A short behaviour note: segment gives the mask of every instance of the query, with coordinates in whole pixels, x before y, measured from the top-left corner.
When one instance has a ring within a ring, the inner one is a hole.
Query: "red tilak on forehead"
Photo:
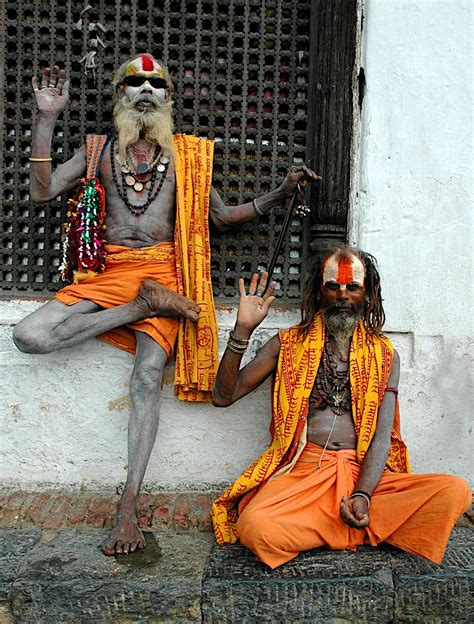
[[[154,70],[154,65],[152,57],[146,54],[143,54],[139,57],[141,57],[142,65],[142,70],[146,72],[150,72]]]
[[[339,260],[338,264],[338,268],[337,281],[339,284],[348,284],[352,283],[353,279],[353,274],[352,263],[351,259],[342,258],[344,259]]]

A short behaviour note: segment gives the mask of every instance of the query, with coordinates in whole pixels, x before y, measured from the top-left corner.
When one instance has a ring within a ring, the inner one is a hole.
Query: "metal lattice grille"
[[[1,270],[3,291],[18,294],[46,293],[58,290],[59,227],[63,218],[65,197],[37,207],[29,199],[29,162],[33,101],[30,85],[31,74],[53,61],[65,67],[71,78],[71,95],[68,107],[56,125],[52,154],[57,163],[67,159],[83,141],[86,133],[111,131],[112,92],[111,79],[117,66],[136,52],[149,51],[167,64],[175,85],[175,118],[177,131],[216,139],[213,183],[228,204],[249,200],[274,188],[293,162],[303,163],[305,156],[309,51],[309,0],[296,3],[279,0],[222,0],[165,2],[90,0],[91,7],[82,14],[77,2],[38,1],[4,2],[4,62],[5,78],[3,139],[3,188],[4,198]],[[258,220],[221,235],[212,233],[212,272],[215,296],[235,296],[238,276],[266,266],[285,214],[282,208]],[[307,241],[301,220],[294,217],[275,274],[286,300],[300,297],[302,259]],[[85,57],[95,51],[96,68],[85,75]]]

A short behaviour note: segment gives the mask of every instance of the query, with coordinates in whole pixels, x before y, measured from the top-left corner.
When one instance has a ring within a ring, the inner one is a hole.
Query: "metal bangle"
[[[242,355],[246,352],[247,348],[247,346],[243,347],[234,343],[229,339],[227,344],[227,348],[233,352]]]
[[[29,160],[31,162],[48,162],[52,161],[52,157],[29,157],[28,161]]]
[[[243,346],[248,346],[248,345],[250,341],[249,339],[240,339],[235,336],[232,330],[231,330],[229,334],[229,339],[238,344],[239,344]]]
[[[258,207],[256,198],[254,198],[252,202],[254,210],[255,210],[256,214],[260,217],[264,216],[264,212]]]
[[[356,497],[363,497],[366,501],[369,509],[371,505],[371,499],[370,495],[364,492],[358,491],[353,493],[349,496],[349,500]]]

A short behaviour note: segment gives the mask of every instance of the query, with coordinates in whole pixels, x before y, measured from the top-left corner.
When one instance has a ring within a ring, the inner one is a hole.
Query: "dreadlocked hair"
[[[316,255],[309,269],[309,274],[306,281],[301,309],[302,319],[299,325],[299,334],[304,339],[308,334],[312,325],[314,317],[322,308],[322,300],[321,289],[324,264],[329,257],[335,254],[342,256],[355,255],[361,260],[365,269],[365,298],[362,318],[367,332],[380,336],[385,320],[385,314],[382,302],[380,278],[376,259],[370,254],[361,250],[341,244],[337,244],[329,249],[326,253]]]

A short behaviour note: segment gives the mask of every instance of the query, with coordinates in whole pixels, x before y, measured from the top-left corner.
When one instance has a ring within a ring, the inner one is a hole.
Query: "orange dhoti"
[[[385,542],[411,553],[422,556],[436,563],[441,563],[451,531],[458,518],[471,504],[471,492],[468,483],[456,476],[437,474],[416,475],[385,470],[372,496],[369,527],[361,530],[351,528],[341,520],[339,510],[342,497],[351,495],[360,471],[355,450],[325,451],[319,469],[318,465],[323,449],[316,444],[308,443],[291,472],[267,480],[245,507],[245,497],[241,502],[241,512],[236,526],[240,541],[254,552],[258,558],[270,567],[275,568],[296,557],[301,551],[323,546],[336,550],[356,550],[357,546],[368,544],[373,546]]]
[[[56,299],[70,306],[82,300],[89,300],[106,309],[128,303],[136,297],[142,282],[147,279],[151,279],[176,292],[178,291],[177,283],[175,249],[173,243],[163,243],[154,246],[137,249],[108,244],[105,271],[91,278],[66,287],[56,294]],[[144,332],[153,338],[171,357],[178,333],[179,320],[175,318],[151,317],[116,328],[98,336],[102,340],[132,353],[136,352],[136,341],[134,331]]]

